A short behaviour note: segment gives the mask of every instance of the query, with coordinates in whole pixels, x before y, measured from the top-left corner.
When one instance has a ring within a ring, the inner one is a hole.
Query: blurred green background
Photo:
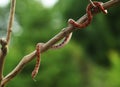
[[[8,83],[6,87],[120,87],[120,30],[120,4],[109,9],[107,16],[102,13],[94,16],[92,23],[86,28],[82,30],[78,30],[74,32],[71,41],[65,47],[58,50],[50,50],[42,54],[42,58],[41,65],[38,75],[36,77],[36,82],[31,79],[31,73],[35,65],[35,60],[31,62],[12,80]],[[16,5],[15,22],[14,22],[12,38],[10,46],[9,53],[7,56],[5,64],[4,75],[8,74],[19,62],[22,58],[22,57],[36,49],[35,46],[38,42],[46,42],[59,32],[61,31],[61,29],[67,26],[67,21],[70,17],[76,20],[85,14],[85,9],[88,3],[88,0],[56,0],[56,3],[50,5],[42,2],[48,1],[47,2],[55,0],[17,0]],[[8,20],[10,4],[9,2],[6,6],[0,7],[0,38],[5,37]],[[106,0],[100,0],[105,2]]]

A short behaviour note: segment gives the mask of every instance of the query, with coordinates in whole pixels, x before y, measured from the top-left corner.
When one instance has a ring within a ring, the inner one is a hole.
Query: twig
[[[11,4],[10,13],[9,21],[7,30],[7,34],[6,38],[7,44],[9,44],[11,36],[12,28],[14,18],[15,8],[16,0],[11,0]]]
[[[2,47],[1,46],[0,53],[0,83],[3,77],[3,69],[5,57],[7,53],[7,44],[5,40],[1,39],[0,38],[0,43]]]
[[[16,66],[14,70],[13,68],[13,71],[8,74],[8,75],[3,78],[1,85],[4,85],[12,79],[23,69],[26,64],[33,60],[36,55],[36,51],[34,51],[32,52],[26,56],[24,56],[17,66]],[[63,38],[67,35],[75,30],[75,29],[72,25],[68,25],[68,27],[67,27],[59,33],[54,37],[44,44],[42,49],[40,50],[43,52],[47,51],[50,47]],[[113,6],[117,4],[118,3],[120,3],[120,0],[111,0],[105,3],[103,3],[103,7],[106,9],[108,9],[108,8]],[[78,23],[82,23],[87,19],[87,15],[85,13],[85,15],[81,17],[81,18],[77,20]]]
[[[16,0],[12,0],[11,2],[10,15],[8,26],[6,39],[0,39],[1,48],[0,51],[0,84],[1,82],[3,77],[3,73],[4,63],[5,57],[7,54],[7,49],[8,51],[7,47],[8,49],[8,45],[10,41],[11,34],[14,17],[15,7]]]
[[[18,74],[24,67],[26,64],[33,60],[33,59],[36,55],[35,56],[36,52],[37,51],[33,51],[33,52],[23,57],[22,59],[13,71],[8,74],[8,75],[4,77],[2,82],[1,85],[4,85],[5,84]]]
[[[88,1],[95,7],[96,7],[93,2],[94,1],[90,0]]]

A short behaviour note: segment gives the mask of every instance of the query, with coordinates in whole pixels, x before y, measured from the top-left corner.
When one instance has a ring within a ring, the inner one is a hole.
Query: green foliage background
[[[120,5],[117,6],[110,8],[107,15],[101,14],[96,15],[93,19],[92,23],[86,28],[82,30],[78,30],[73,33],[73,36],[69,44],[62,48],[58,50],[50,50],[42,54],[42,59],[40,68],[39,73],[35,79],[38,81],[34,82],[30,76],[35,64],[35,60],[31,62],[12,80],[8,83],[6,87],[120,87],[120,39],[120,15],[119,17],[120,11]],[[85,9],[88,3],[88,0],[59,0],[57,4],[52,8],[46,8],[40,3],[35,0],[17,0],[16,7],[15,21],[14,24],[12,38],[10,48],[6,60],[4,72],[4,75],[8,74],[19,62],[23,56],[35,50],[35,45],[39,42],[46,42],[59,32],[62,28],[67,26],[67,21],[70,17],[76,20],[80,17],[85,14]],[[6,30],[10,6],[9,5],[3,8],[0,8],[0,37],[4,37],[6,33]],[[104,0],[104,2],[106,1],[108,0]]]

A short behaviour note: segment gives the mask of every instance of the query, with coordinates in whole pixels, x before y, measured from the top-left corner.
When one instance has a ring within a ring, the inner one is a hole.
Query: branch
[[[7,44],[5,40],[1,39],[0,38],[0,43],[2,47],[1,46],[0,53],[0,83],[2,81],[3,75],[3,69],[5,57],[7,53]]]
[[[11,0],[11,4],[10,13],[9,21],[7,30],[7,34],[6,38],[7,44],[9,44],[11,36],[12,28],[14,17],[15,12],[15,8],[16,0]]]
[[[26,64],[33,60],[36,55],[36,50],[32,52],[26,56],[25,55],[16,67],[17,68],[13,69],[13,71],[8,74],[8,75],[4,77],[2,83],[0,84],[4,85],[5,84],[12,79],[23,69]],[[41,48],[41,52],[43,52],[47,51],[50,47],[63,38],[67,35],[75,30],[75,27],[71,25],[67,25],[69,26],[67,27],[55,36],[43,45],[42,50]],[[117,4],[118,3],[120,3],[120,0],[110,0],[110,1],[103,3],[103,7],[106,9],[107,9]],[[87,18],[87,14],[85,14],[85,15],[81,17],[81,18],[77,20],[77,23],[83,23]],[[94,13],[92,14],[96,14],[98,13]]]
[[[15,5],[16,1],[14,0],[11,1],[10,15],[8,26],[7,33],[6,40],[4,39],[0,39],[1,48],[0,51],[0,84],[1,82],[3,77],[3,73],[4,63],[5,57],[7,54],[7,49],[8,51],[7,47],[8,49],[8,45],[10,41],[11,34],[13,22],[15,9]]]
[[[35,56],[36,51],[33,52],[23,57],[22,59],[12,72],[10,72],[7,76],[6,75],[4,79],[3,77],[3,80],[1,84],[2,85],[4,85],[14,77],[23,69],[26,64],[33,60],[33,59],[36,55]]]

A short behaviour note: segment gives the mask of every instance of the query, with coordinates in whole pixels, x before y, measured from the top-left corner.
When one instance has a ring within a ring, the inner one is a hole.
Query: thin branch
[[[90,0],[88,1],[95,7],[96,7],[93,2],[94,1]]]
[[[9,47],[7,47],[10,41],[11,34],[14,17],[15,7],[16,0],[12,0],[11,2],[10,15],[8,26],[6,40],[2,39],[0,39],[1,48],[0,51],[0,83],[1,83],[3,76],[3,72],[4,64],[5,56],[7,55],[7,51],[8,49],[7,48]]]
[[[24,67],[26,64],[33,60],[33,59],[36,55],[35,56],[36,51],[33,52],[28,55],[23,57],[22,59],[13,71],[10,73],[4,78],[3,79],[2,83],[0,84],[4,85],[5,84],[18,74]]]
[[[2,39],[0,39],[1,48],[0,51],[0,83],[2,81],[3,75],[4,62],[6,54],[7,54],[7,45],[6,40]]]
[[[9,21],[8,25],[7,32],[6,40],[8,44],[9,44],[11,36],[12,28],[13,23],[14,19],[15,10],[16,0],[11,0],[11,4],[10,13]]]
[[[2,53],[0,56],[0,83],[2,81],[3,75],[3,67],[4,63],[5,55],[3,55],[3,53],[1,49],[0,48],[0,53]]]
[[[22,59],[18,65],[17,65],[15,69],[13,69],[13,71],[8,74],[8,75],[4,77],[1,84],[4,85],[12,79],[23,69],[26,64],[33,60],[36,55],[36,51],[34,51],[32,52],[26,56],[22,58]],[[40,50],[43,52],[47,51],[50,47],[63,38],[67,35],[75,30],[75,29],[72,25],[68,25],[68,27],[67,27],[55,36],[43,45],[43,48]],[[107,9],[117,4],[118,3],[120,3],[120,0],[111,0],[105,3],[103,3],[103,7],[106,9]],[[82,23],[87,19],[87,15],[85,13],[85,15],[81,17],[81,18],[77,20],[78,23]],[[97,14],[96,12],[95,14]]]

